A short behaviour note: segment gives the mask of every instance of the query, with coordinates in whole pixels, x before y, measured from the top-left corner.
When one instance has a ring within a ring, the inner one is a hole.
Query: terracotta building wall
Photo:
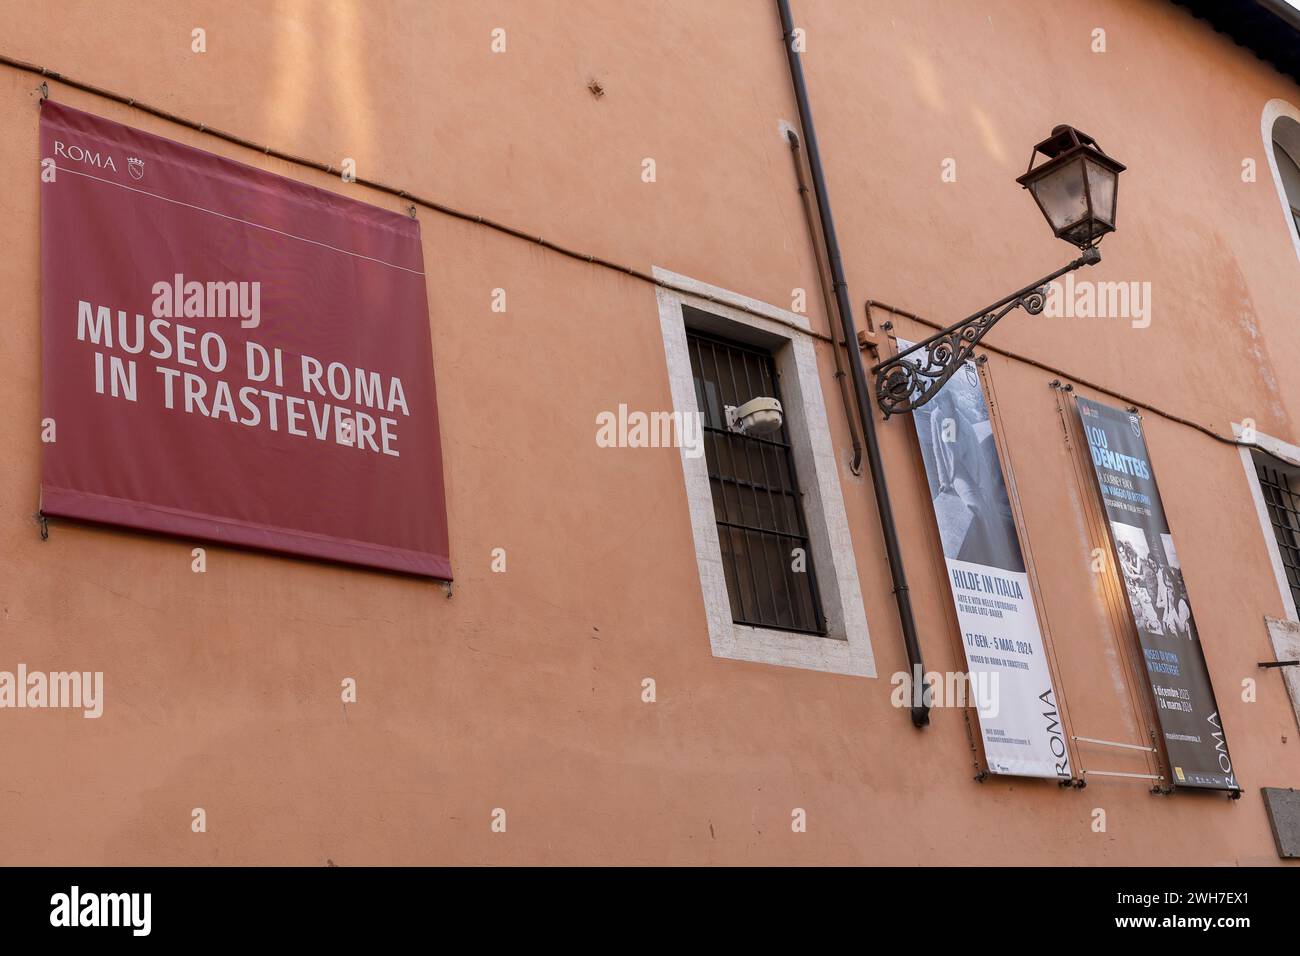
[[[1258,788],[1300,785],[1300,733],[1280,678],[1255,666],[1274,657],[1261,618],[1285,615],[1237,450],[1154,414],[1144,420],[1245,798],[1150,795],[1141,780],[1097,780],[1080,792],[1008,777],[976,784],[964,712],[938,708],[923,732],[890,703],[890,675],[906,667],[871,484],[847,470],[848,430],[827,345],[816,348],[879,679],[848,677],[712,658],[678,451],[597,448],[594,416],[603,409],[672,407],[653,286],[463,221],[420,209],[446,474],[455,591],[394,575],[209,546],[205,574],[191,572],[191,542],[56,521],[42,542],[34,518],[39,481],[39,201],[36,75],[0,66],[0,216],[8,238],[1,259],[0,668],[103,670],[107,699],[99,721],[60,711],[0,711],[0,863],[1131,863],[1277,863]],[[1118,229],[1089,278],[1152,282],[1153,323],[1140,331],[1121,321],[1009,317],[989,341],[1225,432],[1246,416],[1270,435],[1297,443],[1300,274],[1262,153],[1260,110],[1274,96],[1300,103],[1300,88],[1168,2],[973,3],[795,0],[811,94],[859,326],[866,297],[949,322],[1069,259],[1015,183],[1032,145],[1061,121],[1086,129],[1124,163]],[[655,265],[784,308],[806,288],[815,329],[827,328],[782,123],[796,120],[775,7],[768,3],[266,4],[257,14],[222,3],[0,3],[0,50],[250,139],[331,163],[355,157],[358,173],[649,272]],[[1064,444],[1049,372],[995,354],[988,363],[1075,734],[1127,741],[1141,736],[1091,560],[1083,495]],[[963,668],[911,424],[898,418],[880,427],[928,668]],[[50,81],[58,101],[394,210],[401,200],[252,152]],[[357,703],[340,702],[342,678],[357,679]],[[793,807],[808,811],[807,833],[790,832]],[[1259,182],[1241,182],[1242,159],[1260,163]],[[490,832],[493,808],[508,811],[507,833]],[[508,312],[490,311],[492,289],[507,289]],[[1241,701],[1242,679],[1258,679],[1258,701]],[[206,29],[207,53],[190,52],[193,28]],[[1106,29],[1107,53],[1090,52],[1093,28]],[[657,703],[641,702],[642,678],[656,679]],[[190,832],[194,807],[206,809],[207,833]],[[506,574],[489,570],[496,547],[508,551]],[[506,28],[507,52],[490,51],[494,27]],[[940,182],[943,159],[956,159],[957,182]],[[1107,833],[1090,828],[1096,807],[1107,809]],[[643,159],[655,159],[656,182],[641,181]]]

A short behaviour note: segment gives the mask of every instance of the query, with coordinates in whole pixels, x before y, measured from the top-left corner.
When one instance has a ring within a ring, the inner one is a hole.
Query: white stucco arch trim
[[[1298,259],[1300,261],[1300,236],[1293,218],[1274,150],[1274,127],[1278,119],[1287,118],[1300,125],[1300,108],[1283,99],[1273,98],[1266,103],[1261,115],[1261,132],[1265,152],[1271,172],[1274,186],[1291,240]],[[1292,156],[1300,155],[1300,138],[1293,146]],[[1284,141],[1284,145],[1292,146]]]

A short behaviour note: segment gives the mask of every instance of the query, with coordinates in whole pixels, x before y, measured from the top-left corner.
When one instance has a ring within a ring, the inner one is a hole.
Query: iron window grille
[[[1300,471],[1285,469],[1265,460],[1260,456],[1255,456],[1258,480],[1264,497],[1288,584],[1295,602],[1300,608]]]
[[[817,588],[800,488],[786,425],[770,436],[745,435],[726,428],[725,405],[738,406],[759,395],[781,399],[773,357],[769,352],[697,332],[688,332],[687,338],[698,407],[702,415],[704,446],[726,583],[734,622],[742,625],[818,635],[827,634]]]

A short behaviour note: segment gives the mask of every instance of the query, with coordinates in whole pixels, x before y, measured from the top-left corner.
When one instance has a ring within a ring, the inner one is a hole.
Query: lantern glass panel
[[[1082,162],[1068,162],[1052,170],[1030,184],[1030,188],[1056,234],[1064,234],[1087,216],[1088,209],[1084,186]]]
[[[1115,228],[1115,206],[1117,173],[1091,160],[1085,160],[1089,188],[1092,200],[1092,213],[1095,218],[1110,228]]]

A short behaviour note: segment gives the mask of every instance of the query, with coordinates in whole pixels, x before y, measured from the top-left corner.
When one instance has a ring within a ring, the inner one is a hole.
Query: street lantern
[[[1035,146],[1027,172],[1016,181],[1030,191],[1056,236],[1082,249],[1082,255],[1061,268],[874,366],[877,402],[886,418],[893,414],[912,411],[930,401],[971,356],[983,336],[1008,313],[1020,307],[1033,316],[1044,311],[1048,284],[1072,271],[1099,263],[1101,256],[1097,244],[1104,235],[1115,230],[1118,174],[1127,168],[1102,152],[1093,138],[1067,125],[1058,125],[1047,139]],[[1037,167],[1033,164],[1040,153],[1047,159]]]
[[[1126,167],[1105,154],[1092,137],[1068,125],[1054,127],[1050,137],[1035,146],[1027,172],[1016,181],[1030,191],[1056,236],[1083,249],[1092,247],[1108,232],[1114,231],[1118,176]],[[1040,153],[1047,160],[1035,168],[1034,163]]]

